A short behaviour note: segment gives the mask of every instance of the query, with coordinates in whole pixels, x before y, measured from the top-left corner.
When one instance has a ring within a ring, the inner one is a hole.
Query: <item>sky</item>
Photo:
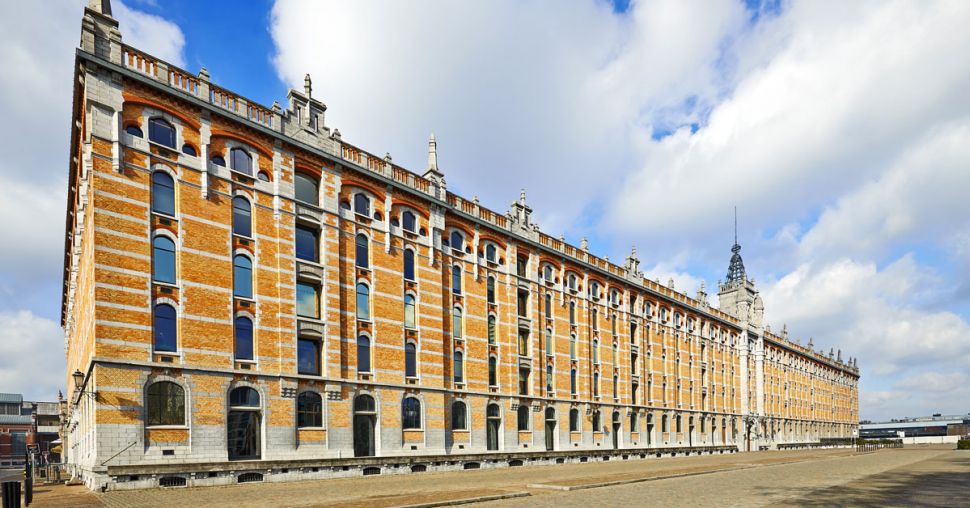
[[[326,125],[340,129],[343,139],[420,173],[426,165],[427,137],[434,131],[448,188],[502,213],[524,188],[542,230],[577,245],[586,236],[593,252],[620,262],[636,245],[645,275],[693,295],[703,281],[710,295],[725,276],[734,237],[734,206],[745,265],[765,299],[767,321],[776,332],[786,325],[792,338],[859,359],[862,419],[970,413],[970,81],[970,1],[717,1],[491,0],[487,2],[258,0],[254,1],[113,0],[124,41],[193,73],[206,66],[213,82],[263,104],[281,101],[311,73],[314,96],[328,104]],[[73,60],[84,1],[9,2],[0,23],[0,99],[7,120],[0,125],[0,239],[0,390],[51,400],[65,384],[63,334],[59,322]]]

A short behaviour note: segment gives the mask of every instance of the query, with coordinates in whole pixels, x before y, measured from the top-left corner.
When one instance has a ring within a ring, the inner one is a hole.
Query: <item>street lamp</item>
[[[76,391],[81,391],[84,380],[84,374],[80,370],[76,370],[72,375]]]

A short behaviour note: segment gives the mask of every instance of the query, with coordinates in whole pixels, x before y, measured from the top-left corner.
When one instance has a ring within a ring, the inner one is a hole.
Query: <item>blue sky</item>
[[[786,324],[794,337],[858,358],[863,371],[862,417],[877,418],[970,410],[970,219],[962,196],[970,185],[970,96],[970,63],[959,50],[970,46],[970,7],[964,2],[873,2],[729,1],[700,4],[671,1],[620,1],[367,2],[114,0],[125,42],[195,72],[206,66],[214,82],[264,104],[285,103],[286,91],[311,73],[316,97],[328,104],[326,125],[339,128],[345,139],[375,153],[391,152],[397,161],[419,173],[424,168],[427,135],[434,131],[449,187],[502,213],[524,187],[543,230],[576,244],[587,236],[594,252],[620,262],[636,244],[645,274],[693,294],[703,280],[710,295],[727,270],[734,206],[738,207],[742,254],[765,299],[767,319],[775,330]],[[63,382],[62,336],[58,327],[70,81],[83,1],[62,0],[41,5],[17,3],[18,14],[0,21],[0,56],[22,72],[0,75],[0,100],[13,117],[0,134],[8,158],[0,162],[0,182],[13,196],[0,205],[0,234],[14,240],[0,245],[0,389],[50,399]]]

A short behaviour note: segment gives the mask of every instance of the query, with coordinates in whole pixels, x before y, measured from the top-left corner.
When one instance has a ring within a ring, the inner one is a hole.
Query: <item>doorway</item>
[[[353,431],[354,449],[354,456],[359,457],[376,456],[376,451],[375,440],[376,434],[376,404],[372,396],[366,395],[358,395],[354,401]]]
[[[497,451],[499,448],[499,436],[501,425],[501,417],[499,405],[494,404],[489,404],[487,407],[487,417],[486,426],[487,434],[486,438],[487,446],[487,450],[492,451]]]
[[[555,410],[550,407],[545,410],[545,443],[547,451],[553,451],[555,448],[555,438],[556,426],[557,426]]]
[[[255,389],[248,387],[238,387],[230,392],[229,409],[227,420],[227,448],[229,460],[257,460],[261,458],[261,421],[260,398],[259,394]]]
[[[613,449],[619,449],[619,434],[622,428],[621,421],[620,412],[614,412],[612,416],[612,443]]]

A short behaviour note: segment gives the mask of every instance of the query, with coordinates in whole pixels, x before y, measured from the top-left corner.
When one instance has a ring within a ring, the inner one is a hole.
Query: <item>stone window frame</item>
[[[258,364],[257,344],[258,321],[256,315],[247,310],[238,310],[233,315],[232,321],[233,333],[233,351],[232,362],[243,362],[247,363]],[[235,343],[235,323],[237,318],[247,318],[251,321],[253,334],[252,339],[253,358],[250,360],[240,359],[236,358]]]
[[[296,417],[294,422],[297,429],[308,430],[327,430],[327,412],[328,408],[326,394],[322,393],[317,389],[313,387],[303,387],[298,392],[294,400],[294,408]],[[305,393],[313,393],[320,397],[321,401],[321,426],[311,426],[301,427],[299,424],[299,396]]]
[[[192,409],[191,392],[185,380],[163,373],[148,378],[144,383],[142,389],[142,420],[144,429],[190,429],[192,420]],[[162,382],[170,382],[175,384],[182,388],[183,392],[183,413],[184,420],[182,425],[148,425],[148,389],[153,385]]]

